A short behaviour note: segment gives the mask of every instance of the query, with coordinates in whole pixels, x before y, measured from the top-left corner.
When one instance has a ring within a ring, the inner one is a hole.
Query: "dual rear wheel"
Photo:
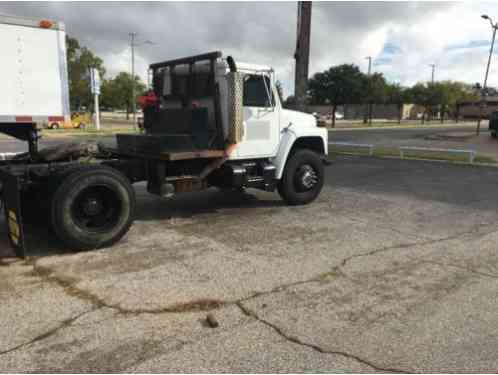
[[[135,206],[135,196],[133,188],[127,178],[118,171],[104,166],[90,166],[78,168],[63,175],[57,188],[53,194],[51,208],[52,226],[57,236],[67,245],[76,249],[92,249],[109,246],[120,240],[128,231],[133,221]]]

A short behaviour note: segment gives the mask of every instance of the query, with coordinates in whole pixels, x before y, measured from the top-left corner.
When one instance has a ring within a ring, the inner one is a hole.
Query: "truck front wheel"
[[[292,154],[287,162],[281,179],[278,184],[278,191],[282,198],[290,205],[302,205],[310,203],[316,199],[322,189],[324,182],[324,167],[322,162],[318,155],[312,151],[303,149],[297,151]]]
[[[53,197],[52,204],[52,222],[55,233],[66,245],[78,250],[85,250],[99,248],[112,245],[124,236],[132,225],[135,207],[135,197],[133,188],[125,176],[110,168],[102,166],[92,166],[92,167],[77,169],[63,178]]]

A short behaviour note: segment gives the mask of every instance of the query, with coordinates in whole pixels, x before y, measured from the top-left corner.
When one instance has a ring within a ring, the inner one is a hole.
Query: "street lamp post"
[[[136,104],[135,83],[135,47],[142,45],[149,44],[155,44],[149,40],[138,43],[135,40],[137,33],[131,31],[130,35],[131,57],[131,68],[132,90],[132,109],[133,125],[136,129]]]
[[[487,15],[480,16],[484,19],[489,20],[491,26],[493,31],[491,44],[489,56],[483,85],[481,92],[481,101],[479,115],[476,132],[478,136],[480,132],[480,125],[482,117],[483,108],[485,107],[485,99],[487,84],[487,82],[489,71],[494,45],[498,24],[494,23],[491,18]]]

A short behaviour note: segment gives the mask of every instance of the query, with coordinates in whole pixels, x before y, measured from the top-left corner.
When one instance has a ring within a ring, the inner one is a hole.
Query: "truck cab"
[[[223,167],[217,168],[226,172],[222,177],[220,171],[213,171],[209,184],[235,188],[262,187],[267,191],[279,186],[279,192],[283,193],[286,165],[292,155],[303,153],[317,160],[325,160],[328,151],[327,130],[317,127],[315,116],[283,108],[275,84],[275,73],[271,67],[234,61],[232,57],[223,58],[220,52],[207,54],[150,65],[153,72],[153,104],[144,108],[144,126],[146,135],[176,133],[190,133],[198,142],[191,146],[195,148],[222,150],[226,153]],[[308,164],[298,174],[307,181],[309,187],[315,179],[321,187],[322,169]],[[291,199],[289,194],[284,194],[289,204],[310,203],[318,194],[299,194],[307,199]],[[299,187],[301,193],[306,192],[307,188]],[[182,117],[187,119],[181,127]]]

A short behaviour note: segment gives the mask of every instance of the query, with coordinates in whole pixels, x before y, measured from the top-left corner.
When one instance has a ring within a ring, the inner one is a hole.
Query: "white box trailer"
[[[4,15],[0,15],[0,43],[1,47],[0,72],[0,131],[25,140],[29,133],[29,129],[50,121],[70,121],[69,92],[64,24],[47,20],[37,20]]]

